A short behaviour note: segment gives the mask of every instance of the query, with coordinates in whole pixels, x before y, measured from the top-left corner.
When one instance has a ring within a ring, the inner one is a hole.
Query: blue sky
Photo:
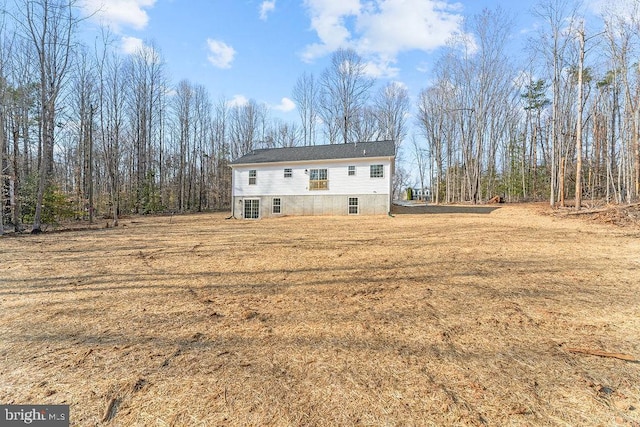
[[[214,100],[220,97],[241,102],[252,99],[270,106],[275,115],[285,120],[298,120],[291,93],[297,79],[305,70],[319,76],[328,63],[332,52],[341,47],[353,47],[368,64],[367,70],[383,84],[389,81],[402,82],[413,97],[428,84],[431,68],[448,37],[456,31],[462,31],[463,19],[478,13],[484,8],[494,9],[499,6],[515,15],[517,24],[513,36],[514,47],[522,47],[535,23],[529,11],[538,2],[530,0],[505,1],[495,0],[268,0],[80,0],[85,10],[101,9],[90,20],[108,24],[114,32],[116,46],[124,53],[129,53],[142,44],[152,43],[162,54],[171,80],[174,84],[183,79],[205,86]]]

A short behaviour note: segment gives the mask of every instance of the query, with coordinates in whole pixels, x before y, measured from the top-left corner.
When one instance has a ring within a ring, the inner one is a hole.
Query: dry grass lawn
[[[609,225],[583,219],[543,215],[540,205],[473,209],[451,208],[385,217],[289,217],[256,221],[225,220],[225,214],[130,218],[117,227],[0,238],[0,403],[70,404],[72,425],[146,426],[239,425],[329,426],[523,425],[640,426],[640,362],[640,303],[640,228]]]

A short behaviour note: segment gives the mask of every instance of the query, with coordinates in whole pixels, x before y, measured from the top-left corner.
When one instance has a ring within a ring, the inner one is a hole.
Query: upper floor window
[[[328,190],[328,179],[327,169],[309,169],[309,190]]]
[[[249,170],[249,185],[255,185],[257,182],[257,170]]]
[[[348,166],[348,176],[355,176],[356,174],[356,167],[354,166]]]
[[[384,166],[382,165],[371,165],[370,168],[370,177],[373,178],[383,178],[384,176]]]
[[[284,171],[284,177],[287,178],[291,178],[292,176],[292,168],[285,168]]]

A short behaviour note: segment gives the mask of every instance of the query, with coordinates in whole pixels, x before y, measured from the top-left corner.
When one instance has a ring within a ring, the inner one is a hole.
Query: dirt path
[[[640,358],[640,230],[539,214],[541,207],[507,205],[485,212],[449,210],[391,217],[294,217],[256,221],[225,220],[222,214],[129,219],[123,227],[0,239],[0,403],[70,403],[72,425],[463,425],[640,425],[640,363],[588,354],[598,351]]]

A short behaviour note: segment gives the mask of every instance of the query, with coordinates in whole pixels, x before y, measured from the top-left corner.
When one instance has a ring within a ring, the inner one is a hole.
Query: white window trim
[[[309,170],[309,187],[308,187],[310,191],[324,191],[329,189],[329,168],[314,168]],[[324,171],[325,179],[321,179],[313,180],[310,178],[314,171],[318,171],[318,177],[320,177],[320,171]]]
[[[348,215],[359,215],[359,198],[357,197],[348,197]],[[351,208],[354,207],[356,208],[356,212],[351,212]],[[355,205],[352,205],[350,201],[355,200]]]
[[[374,179],[383,178],[384,178],[385,173],[384,170],[384,165],[382,164],[374,164],[370,165],[370,178]],[[373,168],[376,167],[380,167],[381,171],[381,175],[379,176],[372,176]]]
[[[246,198],[242,200],[242,217],[245,219],[251,220],[255,220],[260,219],[260,199],[258,198]],[[246,210],[245,203],[249,201],[258,201],[257,217],[253,218],[254,217],[246,217]]]
[[[275,215],[281,215],[282,213],[282,198],[280,197],[273,197],[272,200],[272,214]],[[278,200],[279,202],[278,204],[279,212],[275,212],[275,200]]]

